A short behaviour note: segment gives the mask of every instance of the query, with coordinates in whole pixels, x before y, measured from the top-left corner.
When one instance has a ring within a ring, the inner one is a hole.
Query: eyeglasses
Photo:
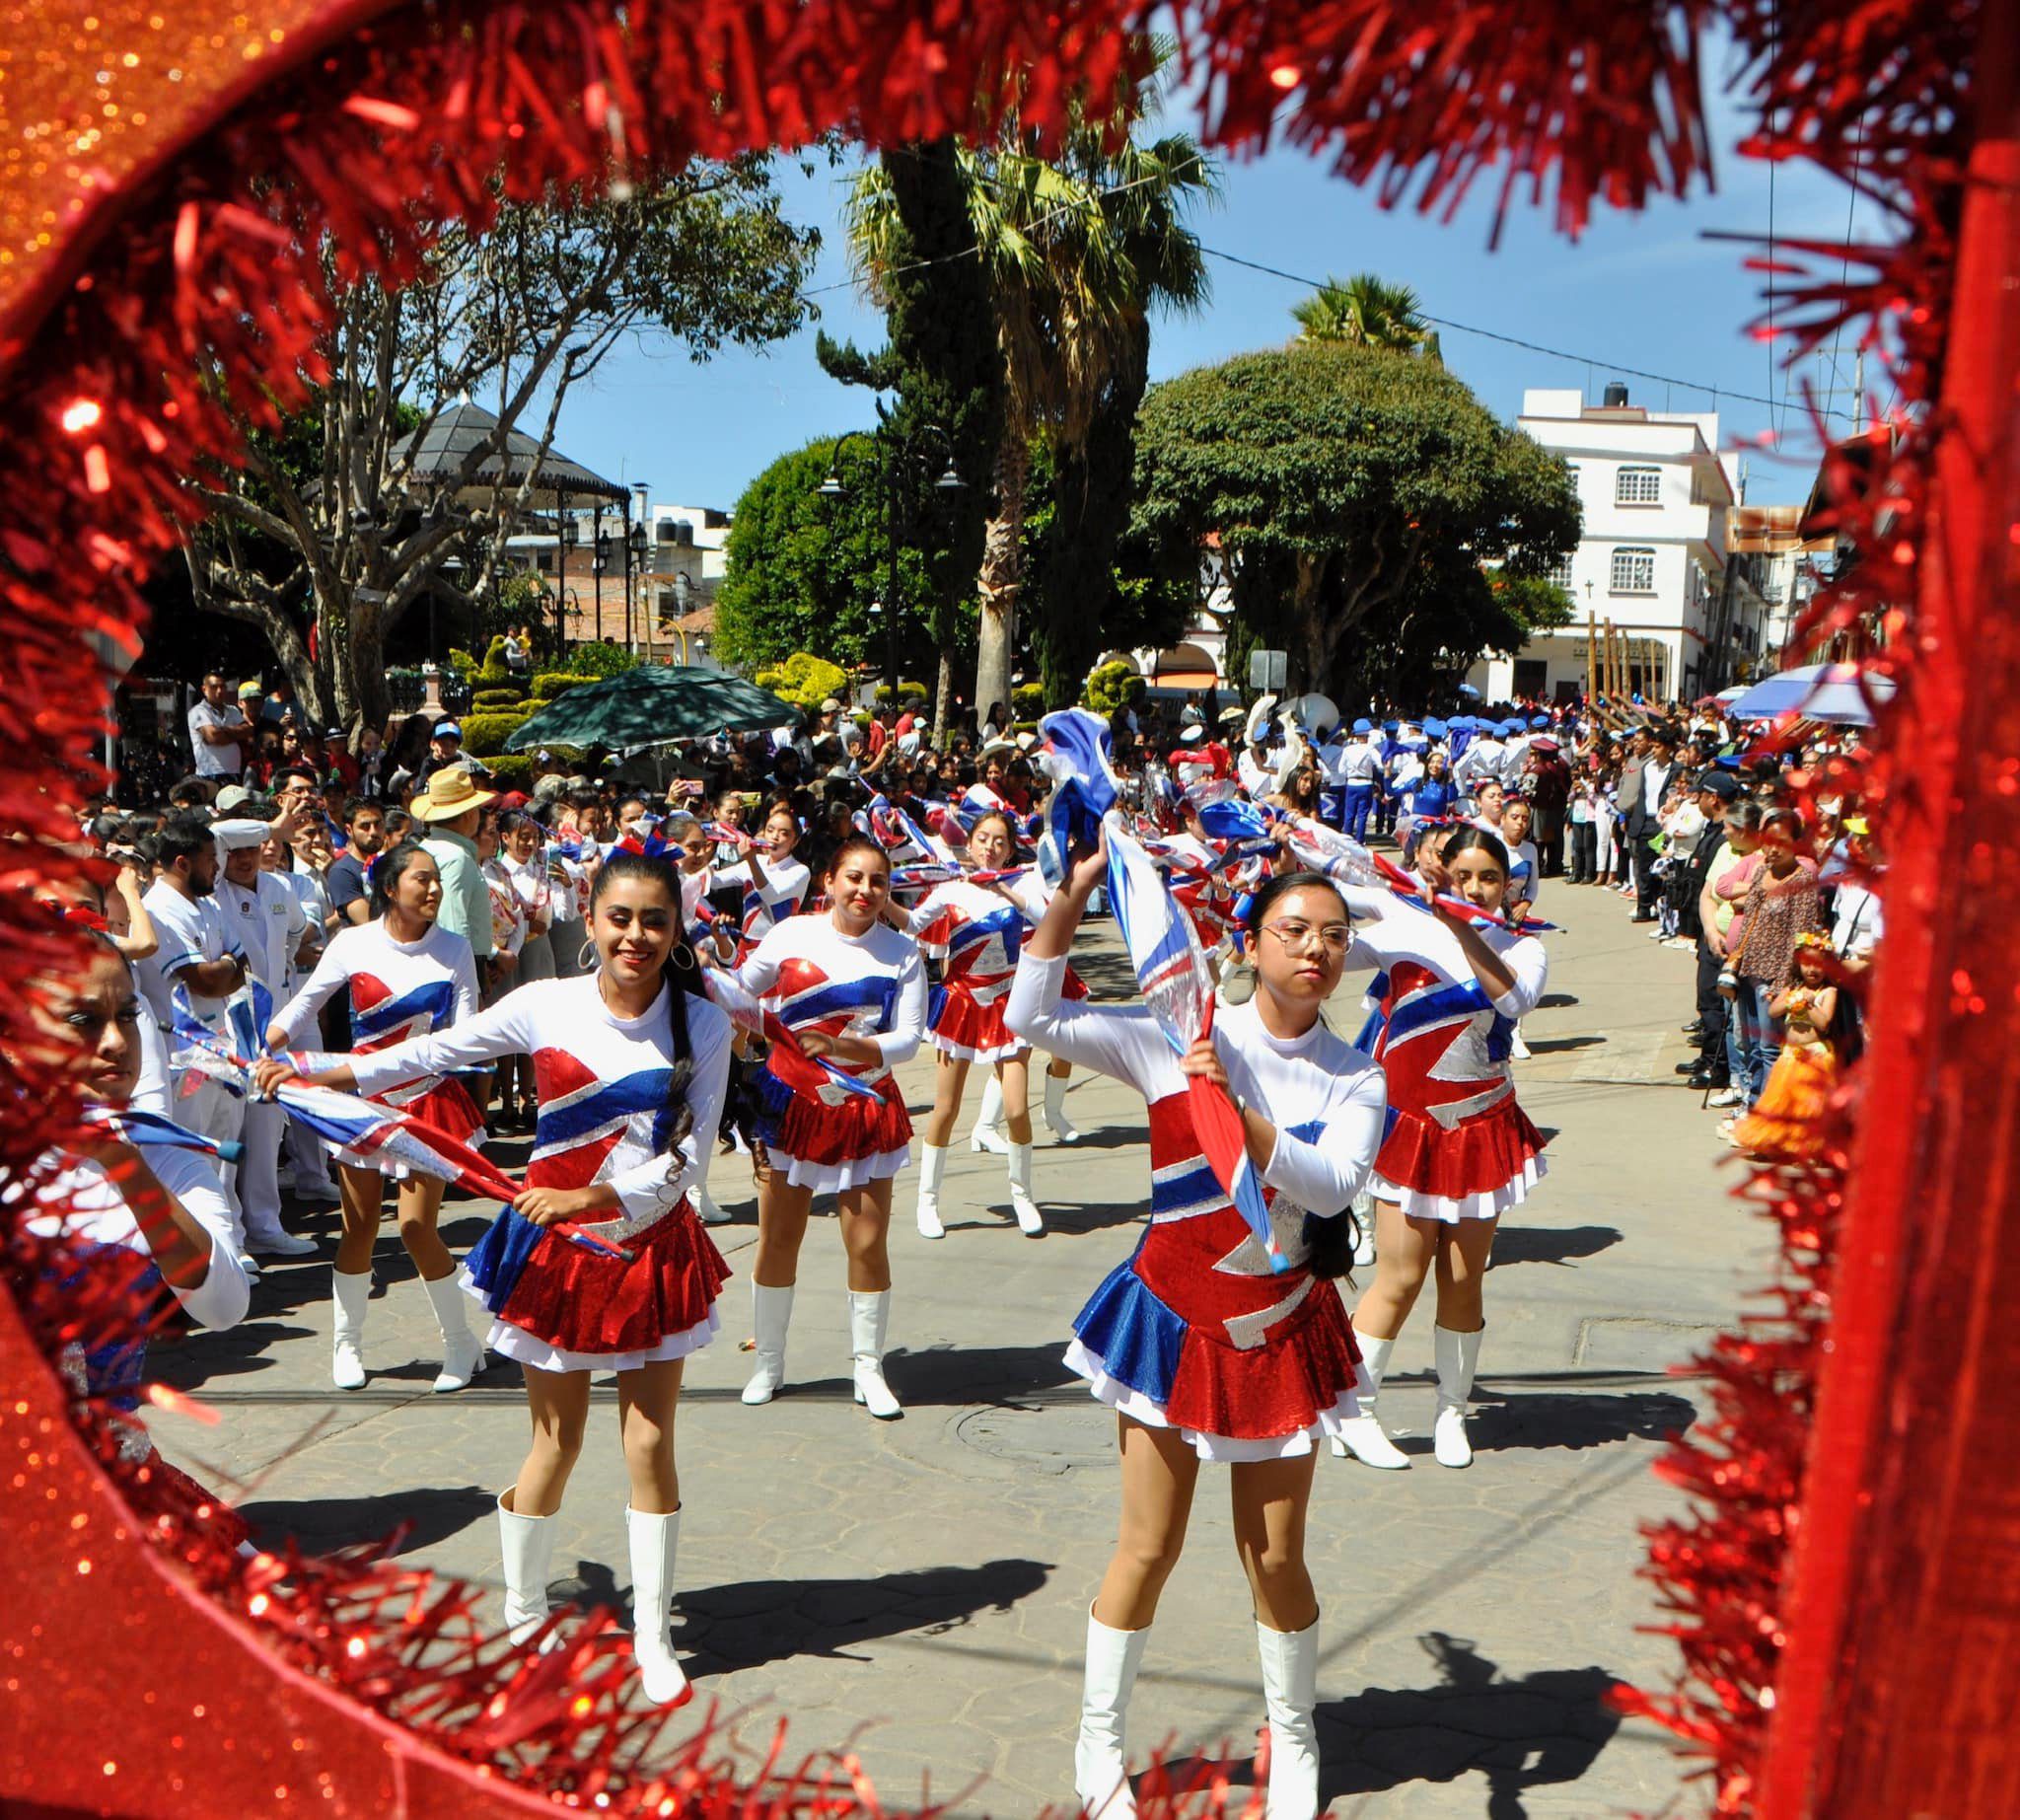
[[[1342,923],[1331,923],[1317,927],[1295,920],[1281,920],[1262,925],[1265,930],[1275,935],[1287,952],[1295,953],[1310,949],[1315,943],[1332,956],[1343,956],[1352,940],[1350,927]]]

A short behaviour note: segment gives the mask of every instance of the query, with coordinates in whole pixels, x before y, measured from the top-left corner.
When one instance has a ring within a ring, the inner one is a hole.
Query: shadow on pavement
[[[1504,1222],[1495,1237],[1489,1268],[1536,1263],[1564,1265],[1574,1260],[1594,1256],[1622,1242],[1624,1235],[1617,1228],[1593,1225],[1565,1227],[1511,1227]]]
[[[436,1545],[488,1516],[496,1503],[496,1491],[469,1486],[409,1489],[388,1493],[290,1499],[256,1498],[238,1507],[261,1545],[276,1549],[292,1538],[307,1554],[322,1554],[346,1546],[390,1539],[402,1523],[410,1526],[393,1551],[401,1555]]]
[[[1556,1038],[1538,1038],[1527,1043],[1532,1056],[1544,1056],[1580,1050],[1588,1047],[1603,1046],[1607,1040],[1604,1036],[1595,1034]]]
[[[254,1317],[227,1331],[190,1330],[183,1339],[165,1339],[149,1346],[149,1373],[175,1389],[191,1390],[211,1379],[271,1370],[281,1362],[270,1351],[279,1343],[307,1337],[313,1328],[261,1317],[285,1309],[285,1302],[280,1309],[255,1308]]]
[[[1574,1784],[1587,1773],[1617,1731],[1621,1719],[1604,1703],[1618,1677],[1601,1666],[1546,1670],[1508,1679],[1468,1640],[1433,1632],[1418,1639],[1441,1673],[1439,1682],[1422,1689],[1368,1689],[1343,1700],[1322,1701],[1316,1711],[1322,1761],[1320,1801],[1448,1782],[1476,1772],[1487,1781],[1487,1820],[1523,1820],[1529,1810],[1522,1797],[1529,1790]],[[1221,1766],[1237,1784],[1253,1784],[1253,1762],[1234,1758]],[[1173,1768],[1175,1782],[1196,1775],[1203,1766],[1196,1761]]]
[[[851,1578],[758,1580],[682,1589],[677,1596],[674,1641],[693,1674],[721,1673],[803,1655],[835,1657],[884,1638],[914,1633],[940,1634],[961,1628],[983,1611],[1005,1612],[1044,1587],[1053,1564],[1007,1558],[973,1566],[947,1565]],[[594,1564],[582,1564],[582,1580],[591,1601],[629,1602],[600,1577]]]
[[[1119,1202],[1062,1205],[1046,1196],[1042,1178],[1037,1186],[1048,1232],[1076,1236],[1123,1226],[1146,1216],[1148,1209],[1147,1183],[1144,1197]]]
[[[1565,992],[1545,992],[1538,1002],[1538,1009],[1543,1010],[1573,1007],[1581,1002],[1576,995]]]
[[[1467,1427],[1476,1451],[1556,1448],[1579,1450],[1630,1440],[1667,1441],[1687,1430],[1697,1418],[1696,1408],[1685,1397],[1666,1392],[1643,1392],[1564,1394],[1501,1393],[1479,1388]],[[1421,1451],[1429,1452],[1428,1438],[1421,1441]]]
[[[886,1367],[894,1391],[905,1405],[923,1408],[1009,1405],[1031,1395],[1080,1381],[1062,1362],[1068,1336],[1062,1335],[1035,1346],[946,1347],[887,1355]]]

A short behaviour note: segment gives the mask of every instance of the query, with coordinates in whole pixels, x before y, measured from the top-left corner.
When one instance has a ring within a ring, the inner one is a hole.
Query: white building
[[[1727,640],[1731,626],[1759,621],[1760,613],[1746,598],[1727,599],[1727,519],[1740,494],[1738,477],[1718,451],[1718,414],[1655,411],[1629,403],[1625,386],[1608,385],[1605,403],[1589,406],[1579,391],[1527,390],[1517,427],[1568,461],[1584,507],[1582,543],[1552,577],[1569,592],[1579,617],[1574,624],[1538,634],[1513,658],[1496,656],[1475,664],[1468,680],[1488,701],[1527,697],[1569,698],[1586,690],[1589,622],[1613,624],[1617,650],[1624,649],[1631,689],[1649,699],[1695,698],[1706,680],[1730,674]]]

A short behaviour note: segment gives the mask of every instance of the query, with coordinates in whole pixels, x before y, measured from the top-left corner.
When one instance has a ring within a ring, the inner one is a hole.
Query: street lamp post
[[[561,658],[565,666],[568,642],[565,604],[568,595],[573,592],[567,585],[568,562],[579,541],[579,528],[574,517],[564,511],[557,528],[556,626]]]
[[[898,706],[900,679],[899,633],[900,602],[899,553],[904,525],[902,515],[912,491],[909,482],[926,472],[923,463],[936,443],[946,462],[932,489],[944,495],[963,491],[966,485],[955,469],[952,438],[944,428],[935,423],[920,424],[908,438],[893,429],[887,418],[875,432],[851,431],[838,440],[830,456],[830,472],[816,491],[825,497],[841,499],[848,492],[839,475],[841,452],[853,440],[867,440],[878,452],[880,475],[886,487],[887,580],[884,608],[887,681],[893,709]]]

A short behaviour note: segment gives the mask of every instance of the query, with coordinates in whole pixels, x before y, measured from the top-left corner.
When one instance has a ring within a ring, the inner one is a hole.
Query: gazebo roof
[[[495,485],[518,486],[531,472],[538,477],[528,503],[538,509],[554,509],[562,499],[625,499],[628,490],[624,484],[607,479],[550,448],[542,455],[538,441],[514,429],[506,434],[503,450],[485,457],[462,491],[474,497],[487,496]],[[416,480],[446,479],[458,473],[471,451],[492,439],[499,423],[495,415],[469,401],[461,401],[441,411],[419,431],[396,441],[390,453],[395,466],[411,460],[411,472]]]

